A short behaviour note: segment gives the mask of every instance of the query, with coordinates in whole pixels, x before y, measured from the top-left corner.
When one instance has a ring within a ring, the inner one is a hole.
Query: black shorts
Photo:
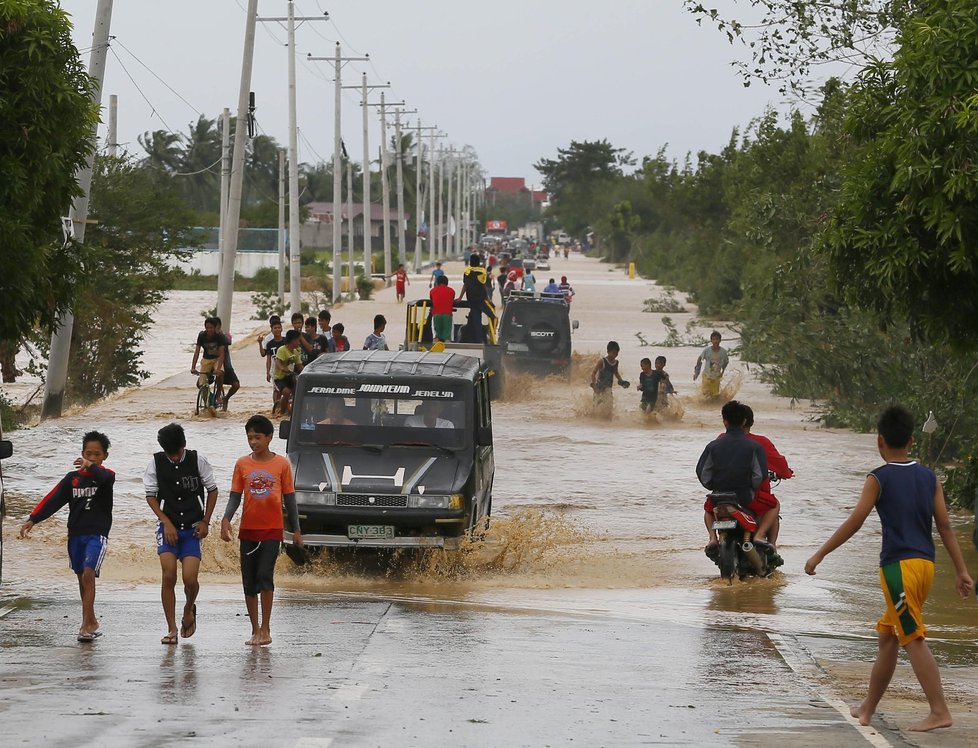
[[[296,384],[295,375],[290,374],[285,377],[273,380],[275,389],[281,391],[285,389],[294,390]]]
[[[240,540],[240,560],[243,589],[246,596],[252,597],[257,596],[260,591],[274,591],[274,568],[279,552],[281,541],[275,540],[256,541],[246,540]]]
[[[241,383],[235,372],[233,368],[224,367],[224,371],[223,382],[230,385],[230,384]]]

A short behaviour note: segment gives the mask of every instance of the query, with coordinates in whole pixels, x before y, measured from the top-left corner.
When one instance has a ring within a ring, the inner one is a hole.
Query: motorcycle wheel
[[[732,581],[737,574],[737,550],[735,541],[730,538],[725,538],[720,542],[719,549],[719,557],[718,564],[722,578]]]

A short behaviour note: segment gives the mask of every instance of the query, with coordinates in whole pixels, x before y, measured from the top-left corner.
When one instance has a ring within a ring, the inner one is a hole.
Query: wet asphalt
[[[101,591],[96,605],[104,636],[90,645],[75,642],[80,607],[67,588],[48,597],[14,600],[0,622],[0,721],[4,745],[82,746],[271,745],[291,746],[568,745],[821,745],[907,745],[902,736],[884,727],[860,732],[825,700],[817,680],[781,655],[795,646],[755,631],[705,627],[547,610],[510,609],[417,599],[279,591],[272,621],[272,646],[245,646],[250,630],[243,603],[231,585],[206,588],[198,606],[198,632],[173,647],[159,644],[164,627],[158,602],[133,589]]]

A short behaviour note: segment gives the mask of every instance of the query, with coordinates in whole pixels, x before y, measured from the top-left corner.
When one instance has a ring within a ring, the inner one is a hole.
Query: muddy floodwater
[[[786,565],[770,578],[726,585],[703,553],[702,496],[693,468],[705,444],[722,430],[718,403],[701,398],[691,372],[701,346],[665,347],[664,314],[643,312],[645,300],[665,295],[655,284],[575,253],[537,280],[567,275],[576,292],[570,316],[581,323],[574,335],[575,364],[572,378],[511,377],[506,396],[492,406],[496,457],[492,522],[487,536],[456,553],[324,553],[302,569],[281,556],[276,573],[277,588],[307,608],[319,599],[410,600],[412,605],[462,605],[492,613],[538,611],[765,636],[768,657],[791,659],[780,647],[800,653],[829,673],[840,698],[854,698],[862,690],[875,649],[875,624],[883,605],[877,577],[880,530],[875,513],[853,540],[830,556],[812,578],[803,573],[804,562],[855,505],[866,472],[880,464],[874,436],[821,428],[810,405],[772,396],[756,372],[732,358],[724,390],[754,407],[757,432],[770,437],[797,474],[775,488],[784,516],[778,545]],[[270,390],[254,340],[261,323],[252,319],[248,295],[236,294],[232,359],[244,386],[225,415],[193,417],[194,381],[188,372],[201,310],[213,305],[212,294],[179,292],[162,306],[145,358],[154,375],[148,384],[62,418],[11,434],[16,454],[4,463],[8,500],[1,599],[74,600],[76,582],[66,567],[64,512],[35,528],[29,540],[14,540],[15,531],[32,506],[69,470],[83,432],[97,427],[113,441],[107,465],[117,472],[114,522],[99,588],[110,599],[152,600],[158,580],[153,518],[142,494],[142,474],[155,448],[156,429],[173,419],[185,424],[190,448],[200,449],[214,465],[222,492],[216,517],[221,517],[235,459],[248,450],[242,425],[249,414],[270,411]],[[931,645],[944,672],[953,709],[967,713],[978,699],[978,612],[973,598],[962,602],[953,591],[953,568],[939,543],[937,577],[926,612]],[[383,289],[372,301],[351,303],[332,310],[356,348],[370,331],[373,314],[385,313],[392,347],[403,340],[403,306],[395,303],[393,289]],[[679,400],[667,418],[652,422],[640,414],[636,390],[641,357],[664,355]],[[589,371],[612,338],[621,344],[621,371],[633,389],[616,388],[611,418],[592,412]],[[238,588],[237,544],[223,544],[214,533],[205,543],[202,594],[234,599]],[[706,338],[712,328],[698,323],[693,304],[668,314],[680,333]],[[952,517],[970,570],[978,572],[978,560],[970,540],[972,516],[957,512]],[[717,654],[707,646],[682,647],[690,669],[705,671]],[[912,675],[901,666],[893,692],[921,707]],[[778,666],[768,674],[773,690],[798,678],[798,670]],[[413,277],[409,297],[427,289],[427,277]],[[449,278],[458,287],[461,265],[448,264]],[[21,384],[8,394],[23,398],[31,385]],[[71,629],[61,618],[38,625]],[[720,325],[727,346],[738,342]],[[600,657],[601,642],[590,647]]]

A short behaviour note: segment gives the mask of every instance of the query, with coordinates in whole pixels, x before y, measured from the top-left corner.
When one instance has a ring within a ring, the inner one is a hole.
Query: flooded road
[[[284,732],[291,697],[310,707],[338,744],[527,744],[772,744],[790,731],[794,743],[825,730],[840,746],[868,742],[829,702],[859,697],[876,650],[874,624],[882,609],[877,576],[880,525],[874,514],[856,537],[821,565],[817,577],[805,577],[802,564],[854,506],[866,472],[880,463],[873,436],[819,428],[806,409],[774,396],[735,359],[727,373],[756,414],[755,431],[769,436],[797,473],[775,489],[784,506],[779,548],[786,565],[772,578],[727,586],[703,555],[702,493],[692,469],[704,445],[721,430],[718,404],[701,401],[691,375],[699,347],[642,346],[667,338],[661,314],[642,312],[644,301],[664,293],[653,284],[578,255],[554,261],[554,277],[566,274],[577,292],[570,315],[582,323],[573,340],[578,359],[572,380],[519,378],[493,407],[496,460],[492,525],[486,538],[456,554],[336,554],[297,570],[282,556],[275,575],[282,599],[272,652],[244,652],[236,546],[206,541],[202,600],[217,607],[196,637],[170,656],[175,679],[196,679],[197,691],[245,692],[255,672],[274,683],[268,720],[249,719],[253,735],[307,736],[297,729]],[[141,704],[168,668],[159,649],[158,573],[152,519],[140,482],[159,427],[172,419],[184,423],[190,448],[199,448],[215,466],[224,506],[234,460],[247,450],[242,423],[253,411],[267,412],[271,402],[244,302],[236,297],[234,365],[244,385],[227,416],[192,418],[195,393],[189,367],[201,310],[214,303],[209,295],[183,292],[160,313],[152,383],[60,420],[14,433],[15,456],[4,464],[9,497],[1,601],[30,600],[1,620],[0,678],[46,690],[21,670],[38,657],[95,672],[98,679],[147,681],[126,698]],[[118,472],[113,530],[99,588],[99,608],[116,619],[97,653],[79,652],[70,636],[77,611],[75,581],[65,565],[63,514],[36,527],[28,541],[12,539],[20,520],[67,470],[80,448],[80,435],[93,427],[105,431],[113,442],[106,465]],[[978,719],[969,710],[978,695],[978,621],[974,599],[962,603],[953,593],[951,567],[939,544],[938,574],[925,615],[958,725],[942,737],[978,735]],[[612,419],[594,418],[587,384],[590,368],[611,338],[621,343],[622,376],[636,383],[640,358],[663,354],[682,406],[682,419],[651,424],[639,415],[637,391],[617,389]],[[402,340],[403,308],[386,288],[375,299],[333,309],[357,348],[378,312],[387,315],[390,343]],[[924,708],[911,673],[902,666],[881,706],[886,726],[907,726]],[[318,684],[312,674],[332,656],[344,663],[343,681],[366,684],[354,706],[344,701],[352,686]],[[969,568],[978,569],[967,515],[954,516]],[[146,663],[108,664],[119,645],[152,655]],[[250,735],[226,712],[224,702],[228,742],[247,743]],[[667,314],[681,332],[696,315],[689,311]],[[426,719],[377,720],[379,708]],[[383,634],[366,642],[353,630],[370,626]],[[886,744],[901,745],[907,736],[889,731]],[[446,267],[456,286],[461,266]],[[411,289],[426,288],[425,278],[416,277]],[[124,621],[138,613],[139,631]],[[165,745],[143,735],[139,744]]]

